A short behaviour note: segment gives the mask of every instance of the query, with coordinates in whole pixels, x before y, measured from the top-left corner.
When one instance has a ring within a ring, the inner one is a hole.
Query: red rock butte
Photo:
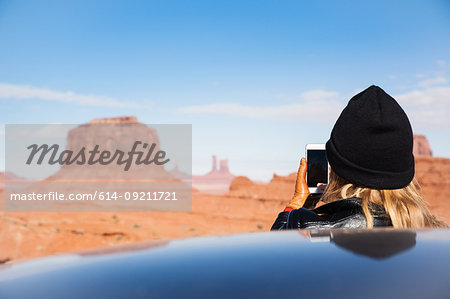
[[[118,116],[120,117],[104,118],[96,118],[90,121],[88,124],[140,124],[142,123],[137,120],[137,117],[133,116]]]
[[[147,126],[138,121],[135,116],[122,116],[111,118],[97,118],[92,120],[86,124],[81,125],[73,129],[68,132],[66,149],[74,152],[78,152],[84,147],[91,149],[98,145],[104,150],[112,152],[119,150],[127,152],[133,144],[137,141],[147,142],[149,144],[156,143],[155,151],[160,151],[160,145],[158,132],[154,129]],[[148,177],[159,178],[171,178],[172,176],[165,171],[163,166],[148,165],[134,165],[130,172],[123,172],[120,166],[115,163],[106,166],[92,165],[83,165],[83,167],[76,165],[63,165],[61,170],[56,176],[78,177],[87,178],[93,177],[100,178],[110,178],[116,176],[123,176],[132,178],[145,177],[148,173]],[[131,130],[129,126],[133,126]]]
[[[414,139],[413,152],[414,156],[433,156],[431,148],[427,139],[424,135],[418,134],[414,134]]]
[[[212,166],[211,171],[204,175],[196,176],[192,176],[192,183],[195,188],[201,191],[206,192],[218,194],[228,191],[229,187],[235,176],[229,172],[228,159],[223,159],[219,161],[219,168],[217,168],[217,159],[215,155],[212,158]]]

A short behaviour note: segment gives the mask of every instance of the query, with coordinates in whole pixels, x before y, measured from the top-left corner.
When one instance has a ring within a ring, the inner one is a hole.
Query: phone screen
[[[307,183],[308,187],[317,187],[317,184],[321,183],[328,184],[328,164],[326,156],[326,150],[307,150]]]

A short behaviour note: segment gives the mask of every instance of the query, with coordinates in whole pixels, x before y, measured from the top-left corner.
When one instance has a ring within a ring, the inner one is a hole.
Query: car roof
[[[0,267],[0,298],[149,298],[173,298],[178,297],[199,298],[231,298],[252,297],[267,298],[287,296],[349,298],[395,297],[410,298],[450,298],[450,229],[403,230],[389,229],[353,230],[336,229],[332,230],[298,230],[218,236],[146,242],[70,253],[5,264]]]

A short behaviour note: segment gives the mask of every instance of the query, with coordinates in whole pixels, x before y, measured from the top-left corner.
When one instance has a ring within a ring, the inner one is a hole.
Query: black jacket
[[[360,198],[351,198],[337,201],[326,204],[312,210],[302,208],[293,210],[289,212],[281,212],[270,230],[294,229],[315,228],[366,228],[366,220],[362,208]],[[392,226],[390,219],[386,214],[383,208],[372,204],[370,207],[373,217],[373,227]]]

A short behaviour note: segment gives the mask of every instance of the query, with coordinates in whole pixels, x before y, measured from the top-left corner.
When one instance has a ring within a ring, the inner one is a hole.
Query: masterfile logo
[[[158,150],[155,154],[156,143],[149,144],[141,141],[135,141],[130,151],[126,152],[119,150],[112,152],[108,150],[100,151],[100,145],[96,144],[92,150],[86,150],[86,147],[82,147],[77,153],[71,150],[64,150],[59,153],[60,146],[57,143],[50,146],[47,144],[43,144],[39,146],[36,144],[32,144],[26,148],[30,150],[30,154],[26,162],[29,165],[34,163],[41,165],[46,157],[48,163],[52,165],[57,163],[61,165],[73,165],[71,164],[82,165],[86,164],[93,165],[97,164],[104,165],[115,163],[118,165],[124,165],[124,170],[128,172],[134,160],[136,165],[149,165],[153,163],[157,165],[163,165],[170,161],[170,159],[165,159],[166,155],[166,151]],[[137,150],[140,145],[143,150]]]
[[[131,123],[101,123],[78,125],[6,125],[6,157],[5,208],[9,211],[190,211],[192,199],[191,171],[192,167],[192,125],[165,124],[161,125],[148,125],[137,122]]]

